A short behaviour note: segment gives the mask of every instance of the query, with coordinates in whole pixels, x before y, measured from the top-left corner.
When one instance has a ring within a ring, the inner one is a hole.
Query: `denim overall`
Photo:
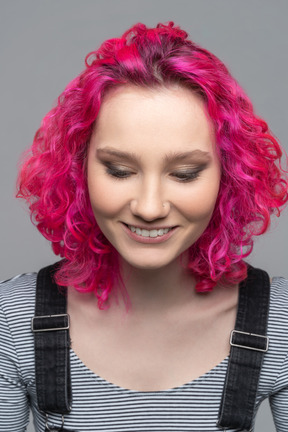
[[[240,283],[238,307],[235,328],[231,333],[230,340],[230,354],[217,424],[219,431],[234,429],[241,431],[251,431],[258,384],[264,354],[268,349],[267,324],[268,318],[270,291],[270,283],[268,274],[264,271],[248,265],[248,277]],[[69,321],[65,293],[54,282],[53,275],[60,262],[39,270],[37,279],[35,316],[32,320],[32,329],[34,333],[35,347],[35,370],[38,407],[46,416],[46,425],[45,432],[69,432],[64,429],[64,415],[71,411],[72,403],[72,394],[70,370],[70,350]],[[62,428],[49,428],[47,411],[62,414]]]

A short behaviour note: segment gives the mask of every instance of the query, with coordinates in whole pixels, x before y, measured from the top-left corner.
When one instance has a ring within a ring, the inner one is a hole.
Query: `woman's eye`
[[[106,172],[109,176],[111,176],[116,179],[126,179],[132,176],[133,172],[129,170],[125,169],[121,169],[117,167],[110,164],[105,164]],[[180,182],[189,182],[195,180],[199,175],[202,169],[198,170],[200,169],[196,170],[193,170],[179,171],[172,173],[171,172],[171,176],[175,178]]]
[[[118,179],[125,179],[129,177],[132,173],[130,171],[120,170],[115,168],[107,167],[106,168],[106,172],[111,176]]]
[[[184,182],[188,182],[194,180],[199,177],[200,171],[200,170],[196,171],[185,171],[181,172],[181,171],[173,173],[172,176],[178,179],[179,181]]]

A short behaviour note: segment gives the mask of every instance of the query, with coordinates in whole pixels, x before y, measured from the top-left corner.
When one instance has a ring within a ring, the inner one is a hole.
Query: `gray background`
[[[267,120],[273,132],[287,150],[287,42],[288,30],[287,24],[288,2],[284,0],[271,1],[267,0],[177,0],[144,0],[105,0],[48,0],[0,0],[1,89],[1,144],[0,148],[1,198],[0,226],[1,246],[1,266],[0,279],[6,279],[21,272],[34,271],[56,260],[50,249],[50,245],[41,237],[31,223],[24,205],[14,198],[17,164],[21,152],[29,146],[44,114],[50,109],[56,98],[70,80],[84,68],[84,55],[98,46],[104,39],[120,36],[124,30],[137,22],[142,22],[149,26],[171,20],[183,27],[193,40],[213,52],[223,60],[251,98],[256,112]],[[287,210],[280,219],[274,221],[270,232],[257,241],[250,262],[265,269],[272,275],[288,276],[287,263]],[[268,403],[264,402],[257,417],[256,432],[275,432]],[[29,432],[35,430],[30,425]]]

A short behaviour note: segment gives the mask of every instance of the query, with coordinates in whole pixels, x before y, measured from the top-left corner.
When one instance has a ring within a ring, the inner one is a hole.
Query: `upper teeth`
[[[136,232],[136,234],[145,237],[155,237],[164,235],[165,234],[169,232],[172,228],[159,229],[158,231],[157,229],[151,230],[142,229],[129,225],[128,224],[129,229],[133,232]]]

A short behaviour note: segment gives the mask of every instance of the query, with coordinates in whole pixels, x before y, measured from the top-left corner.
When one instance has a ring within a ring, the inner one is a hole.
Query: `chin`
[[[134,268],[144,270],[159,270],[169,265],[176,260],[175,259],[169,259],[165,260],[161,259],[154,258],[150,255],[146,260],[143,256],[137,260],[133,259],[129,259],[128,257],[122,257],[125,263]]]
[[[162,268],[166,266],[168,264],[158,264],[158,265],[154,263],[148,263],[146,264],[130,264],[132,267],[143,270],[157,270]]]

